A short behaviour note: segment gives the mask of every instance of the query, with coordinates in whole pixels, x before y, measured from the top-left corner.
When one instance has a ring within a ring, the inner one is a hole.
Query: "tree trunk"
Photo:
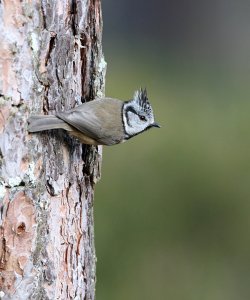
[[[68,109],[99,96],[103,96],[104,87],[105,63],[102,55],[101,40],[102,24],[100,0],[37,0],[29,1],[9,0],[0,2],[0,164],[0,299],[95,299],[95,258],[93,219],[93,195],[94,185],[100,175],[101,147],[81,145],[76,139],[70,137],[63,131],[53,131],[35,134],[28,134],[26,121],[30,113],[51,114],[56,111]]]

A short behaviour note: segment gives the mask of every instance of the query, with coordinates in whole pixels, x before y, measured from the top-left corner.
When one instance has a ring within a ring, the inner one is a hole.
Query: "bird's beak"
[[[150,126],[160,128],[162,127],[157,123],[155,122]]]

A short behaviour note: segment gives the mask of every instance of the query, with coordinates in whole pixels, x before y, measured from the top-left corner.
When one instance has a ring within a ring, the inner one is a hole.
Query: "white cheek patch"
[[[138,119],[138,116],[132,112],[130,111],[128,111],[123,114],[123,117],[124,127],[125,133],[129,136],[130,136],[134,135],[138,133],[138,125],[136,119]]]
[[[151,109],[147,111],[142,111],[142,107],[139,105],[139,101],[133,100],[132,101],[126,102],[124,103],[122,111],[122,117],[124,129],[124,131],[126,139],[130,139],[129,138],[138,134],[150,128],[150,123],[151,125],[153,119],[153,114]],[[141,120],[139,114],[145,115],[146,120]]]

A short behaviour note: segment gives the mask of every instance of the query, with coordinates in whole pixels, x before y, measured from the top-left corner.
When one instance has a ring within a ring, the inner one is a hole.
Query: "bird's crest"
[[[138,104],[140,108],[146,112],[150,112],[152,109],[149,101],[147,95],[147,91],[145,87],[144,91],[141,87],[139,90],[135,91],[133,100],[134,99]]]

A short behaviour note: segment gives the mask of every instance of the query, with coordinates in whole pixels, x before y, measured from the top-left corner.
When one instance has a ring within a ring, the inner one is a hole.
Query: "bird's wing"
[[[110,98],[105,98],[103,99],[99,99],[85,103],[71,110],[64,112],[58,112],[56,116],[58,117],[77,129],[84,134],[93,139],[100,142],[105,144],[110,143],[115,143],[116,138],[121,139],[122,125],[121,114],[122,106],[122,102],[118,100]]]

